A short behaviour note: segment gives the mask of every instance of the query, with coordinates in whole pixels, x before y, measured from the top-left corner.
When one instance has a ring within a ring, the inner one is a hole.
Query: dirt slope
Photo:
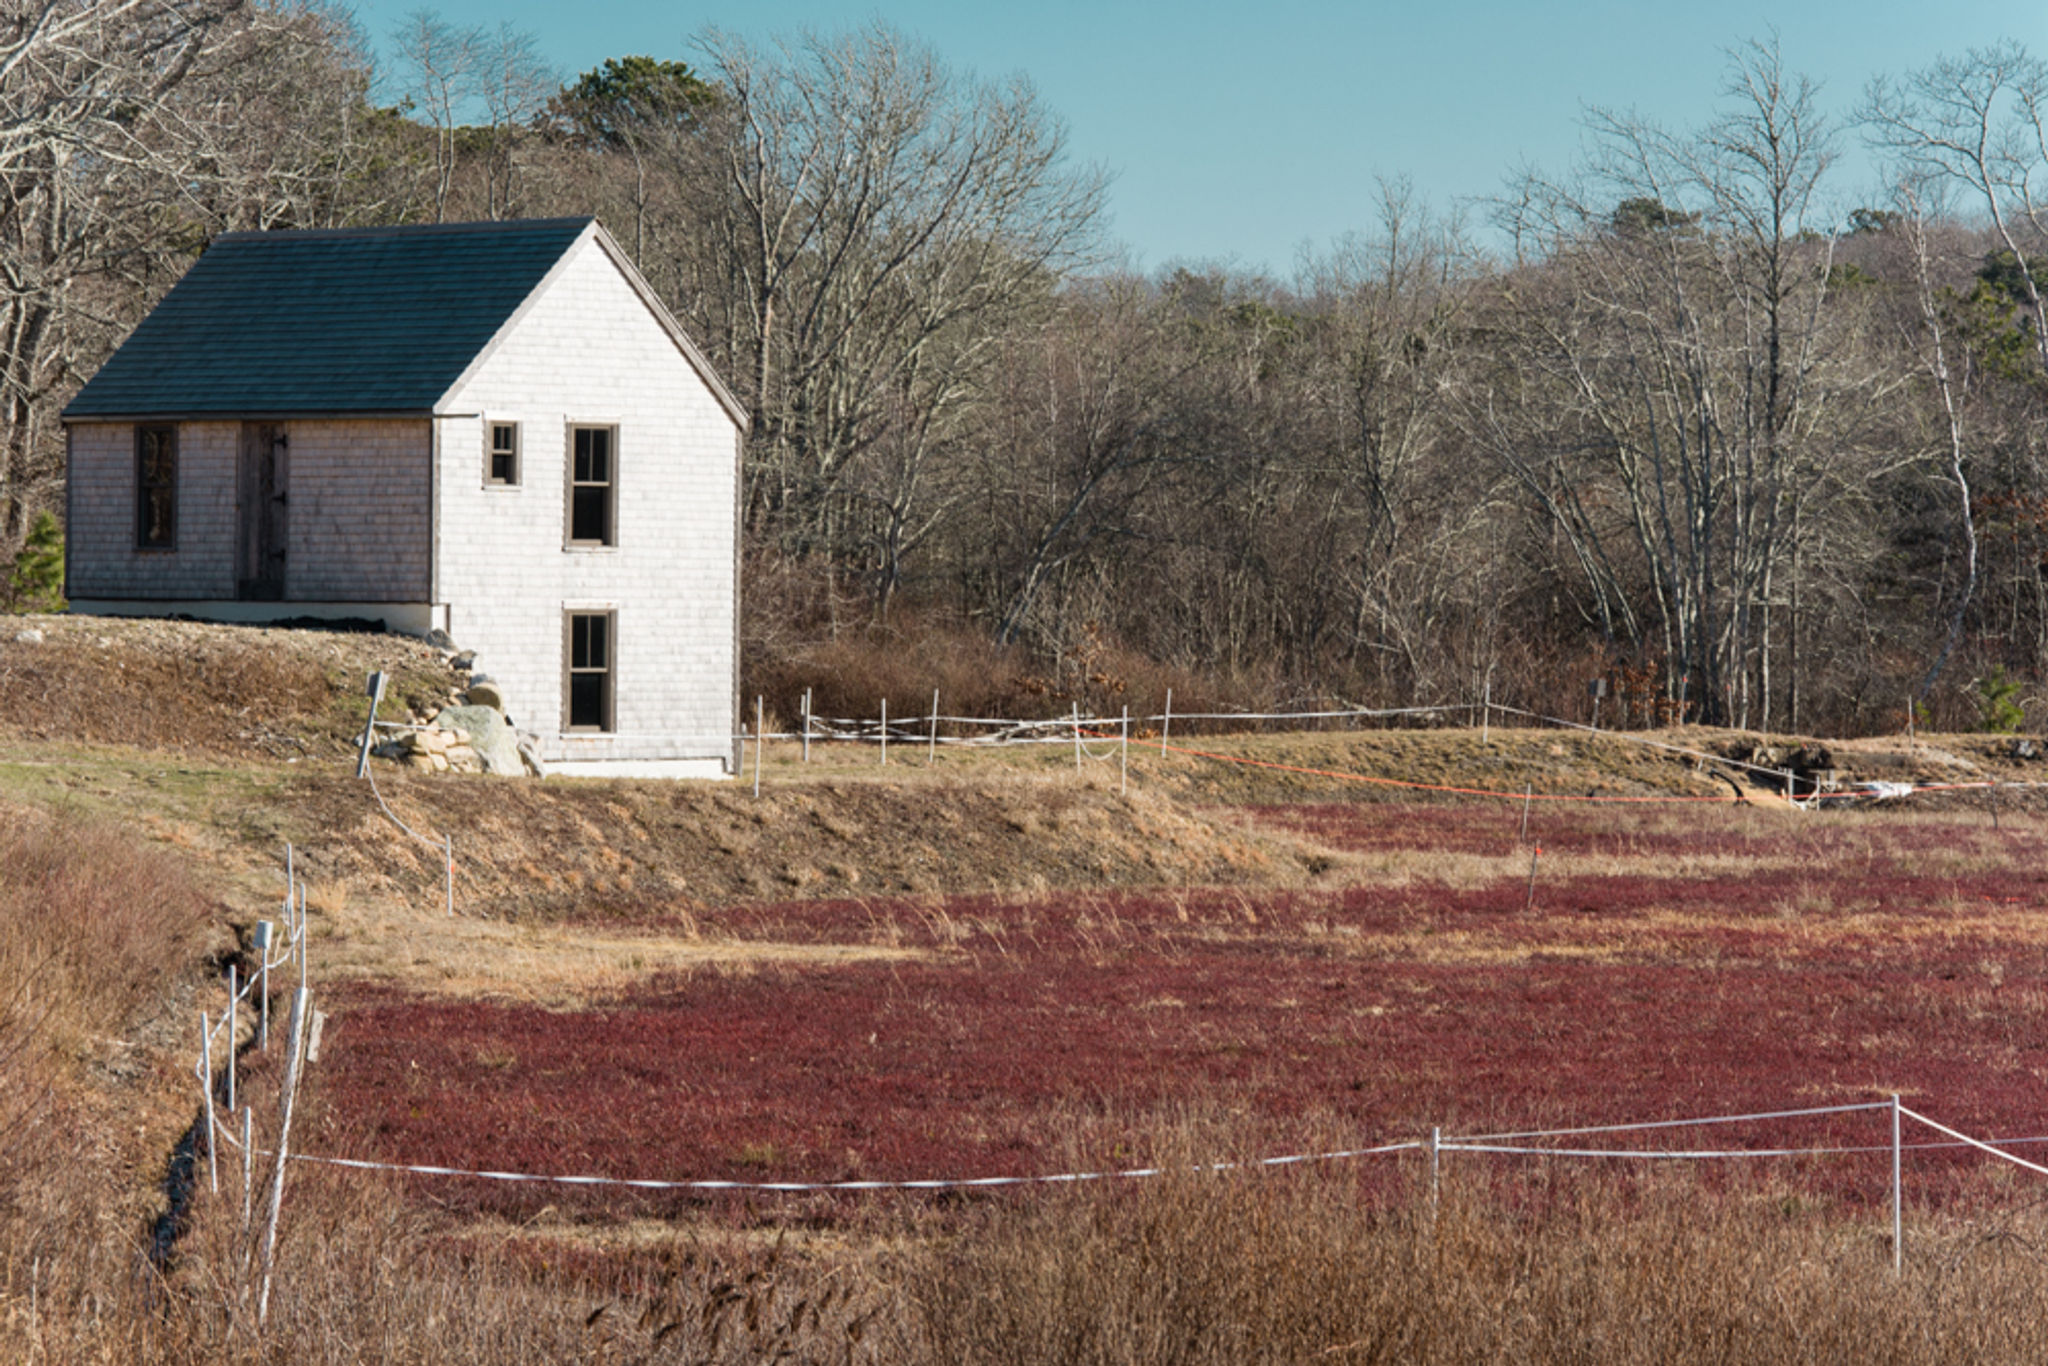
[[[363,722],[365,678],[379,669],[391,676],[386,692],[396,702],[445,698],[449,675],[443,653],[406,636],[321,630],[295,630],[161,620],[47,616],[0,617],[0,739],[127,746],[175,754],[283,759],[346,753]]]

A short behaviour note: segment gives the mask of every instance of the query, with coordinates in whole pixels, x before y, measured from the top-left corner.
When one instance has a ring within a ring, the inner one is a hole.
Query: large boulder
[[[468,737],[469,745],[485,772],[522,777],[526,768],[519,752],[517,734],[501,712],[486,706],[465,705],[443,708],[432,723],[440,729],[459,731]]]

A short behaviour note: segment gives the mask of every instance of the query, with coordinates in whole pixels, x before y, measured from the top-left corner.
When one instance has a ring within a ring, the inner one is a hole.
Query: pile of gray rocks
[[[503,694],[487,675],[473,672],[474,653],[455,653],[449,661],[456,678],[445,705],[425,714],[409,713],[406,727],[375,748],[372,753],[421,772],[478,772],[517,776],[544,776],[544,768],[531,739],[520,735],[504,710]]]

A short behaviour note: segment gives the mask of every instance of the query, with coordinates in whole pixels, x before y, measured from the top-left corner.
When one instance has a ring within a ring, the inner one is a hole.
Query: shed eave
[[[218,409],[75,413],[67,410],[59,416],[63,424],[160,422],[358,420],[430,419],[438,415],[433,408],[337,409],[280,409]]]

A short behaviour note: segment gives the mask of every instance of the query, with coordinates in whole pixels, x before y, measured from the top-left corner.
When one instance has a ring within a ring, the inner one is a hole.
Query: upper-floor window
[[[493,422],[488,424],[489,446],[485,476],[485,484],[497,486],[516,486],[519,482],[519,425],[511,422]]]
[[[568,496],[568,544],[582,546],[611,546],[616,544],[616,488],[615,447],[616,427],[577,426],[572,428]]]
[[[172,549],[176,543],[177,481],[177,450],[176,427],[166,426],[138,426],[135,431],[136,465],[136,546],[145,549]]]

